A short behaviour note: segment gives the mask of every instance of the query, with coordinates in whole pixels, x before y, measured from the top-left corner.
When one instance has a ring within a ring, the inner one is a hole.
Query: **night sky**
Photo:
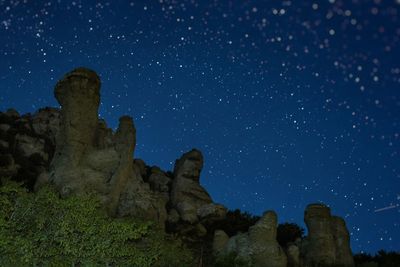
[[[182,153],[195,147],[203,152],[205,160],[201,181],[214,200],[232,209],[237,208],[257,214],[270,209],[277,211],[280,222],[295,222],[304,226],[303,213],[307,204],[321,201],[331,206],[333,213],[346,219],[354,252],[375,252],[379,249],[400,251],[400,0],[230,1],[182,1],[178,0],[140,1],[80,1],[0,0],[0,111],[12,107],[21,113],[32,112],[43,106],[58,106],[53,94],[54,85],[65,73],[79,66],[92,67],[102,78],[100,114],[113,129],[117,126],[119,117],[125,114],[133,116],[137,131],[136,157],[144,159],[148,165],[156,165],[171,171],[174,162]]]

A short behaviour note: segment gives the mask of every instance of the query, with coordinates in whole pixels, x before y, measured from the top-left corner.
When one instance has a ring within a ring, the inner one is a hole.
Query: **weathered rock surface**
[[[247,261],[255,267],[287,267],[287,257],[284,251],[280,246],[276,239],[277,231],[277,217],[274,211],[269,211],[264,213],[260,220],[254,225],[250,227],[248,233],[240,233],[230,238],[223,249],[217,246],[214,252],[221,255],[225,255],[234,252],[237,256],[236,261],[242,260]],[[217,239],[213,241],[216,243],[221,243],[220,238],[220,234],[216,235]]]
[[[354,261],[352,253],[350,246],[350,236],[348,231],[344,220],[340,217],[336,216],[332,216],[331,221],[331,226],[333,233],[333,235],[335,242],[336,255],[335,264],[339,266],[351,267],[354,266]]]
[[[213,243],[213,247],[212,247],[214,254],[218,256],[224,249],[229,240],[229,237],[224,231],[220,230],[216,230],[214,234]]]
[[[173,209],[178,212],[181,224],[173,228],[180,233],[190,232],[198,236],[204,236],[207,232],[205,226],[215,221],[225,218],[227,210],[224,206],[213,203],[211,198],[205,189],[199,184],[200,175],[203,165],[203,157],[200,151],[195,149],[193,149],[186,153],[175,162],[173,177],[170,194],[170,203]]]
[[[308,230],[308,236],[302,243],[302,257],[304,262],[304,266],[318,266],[325,267],[336,265],[347,267],[352,267],[354,264],[350,248],[349,239],[349,235],[343,220],[340,218],[331,216],[330,208],[323,204],[311,204],[307,206],[305,213],[305,220]]]
[[[21,116],[15,110],[10,109],[6,112],[0,112],[0,176],[9,177],[14,180],[22,181],[30,188],[32,188],[37,178],[42,172],[48,168],[50,160],[53,157],[55,144],[55,136],[58,129],[58,124],[59,110],[52,108],[44,108],[32,115],[28,114]]]
[[[286,250],[286,253],[288,261],[287,267],[300,267],[300,249],[298,245],[296,244],[289,244]]]

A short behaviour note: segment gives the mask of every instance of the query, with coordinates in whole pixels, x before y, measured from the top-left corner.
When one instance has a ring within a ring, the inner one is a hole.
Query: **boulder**
[[[212,247],[214,255],[218,256],[223,250],[229,240],[229,236],[222,230],[217,230],[214,232],[213,243]]]

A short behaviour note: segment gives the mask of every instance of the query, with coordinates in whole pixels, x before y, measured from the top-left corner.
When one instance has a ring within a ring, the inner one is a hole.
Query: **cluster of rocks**
[[[203,163],[203,157],[200,151],[194,149],[186,153],[176,161],[173,173],[163,171],[157,167],[149,167],[141,159],[133,159],[136,142],[136,132],[132,118],[125,116],[120,118],[118,129],[114,132],[108,128],[104,120],[98,119],[98,111],[100,100],[100,80],[96,72],[81,67],[65,75],[55,86],[55,96],[61,107],[60,109],[48,108],[40,110],[33,115],[27,114],[21,117],[16,111],[12,110],[0,114],[0,144],[1,154],[0,177],[11,177],[15,180],[23,180],[36,190],[48,182],[53,183],[62,196],[94,192],[99,195],[108,213],[113,216],[134,216],[155,221],[163,228],[167,227],[171,230],[195,238],[205,236],[207,223],[224,218],[226,213],[226,208],[214,203],[199,181]],[[28,169],[32,174],[26,176]]]
[[[203,156],[199,150],[194,149],[182,155],[175,163],[173,172],[166,172],[155,166],[149,168],[143,160],[133,158],[136,142],[136,131],[132,118],[126,116],[120,117],[118,129],[114,132],[107,126],[104,120],[98,118],[98,111],[100,100],[100,80],[96,73],[84,68],[78,68],[67,74],[55,86],[55,96],[61,108],[45,108],[32,115],[28,114],[21,116],[14,110],[0,112],[0,177],[10,177],[15,180],[24,181],[32,190],[37,190],[46,183],[54,184],[62,196],[92,192],[99,195],[105,208],[111,216],[133,216],[154,221],[170,232],[178,233],[189,240],[198,240],[205,236],[214,223],[225,218],[227,210],[224,206],[214,203],[208,193],[200,184],[200,174],[203,167]],[[213,252],[219,257],[233,252],[238,260],[243,259],[250,262],[256,267],[275,267],[354,266],[349,245],[349,235],[343,220],[339,217],[331,216],[329,208],[319,203],[306,207],[305,220],[309,233],[306,239],[290,244],[284,249],[276,242],[277,229],[277,215],[271,211],[266,212],[262,217],[248,232],[229,237],[221,230],[214,231]]]
[[[235,261],[239,262],[242,261],[249,262],[255,267],[354,267],[354,262],[350,246],[349,234],[343,219],[339,217],[331,215],[330,208],[323,204],[309,204],[305,211],[305,220],[308,230],[308,235],[304,240],[298,239],[297,241],[287,244],[287,247],[282,248],[276,240],[277,234],[277,215],[272,211],[267,211],[255,225],[250,227],[248,233],[241,233],[229,238],[227,234],[220,229],[214,232],[213,250],[217,256],[222,256],[232,254],[236,256]]]
[[[58,109],[52,108],[39,109],[34,115],[28,114],[21,116],[17,111],[10,109],[5,112],[0,112],[0,177],[10,177],[17,181],[24,181],[29,187],[33,187],[37,177],[48,168],[49,164],[53,157],[55,146],[55,137],[58,131],[59,117]]]

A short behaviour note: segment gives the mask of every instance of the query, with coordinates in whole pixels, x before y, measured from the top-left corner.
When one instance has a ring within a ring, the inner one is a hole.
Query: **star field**
[[[144,1],[66,1],[0,0],[0,111],[12,107],[21,113],[32,112],[41,107],[58,105],[53,96],[54,85],[63,74],[79,66],[93,68],[102,78],[100,116],[106,119],[110,127],[115,128],[119,117],[125,114],[133,116],[137,130],[137,144],[135,156],[143,159],[150,165],[157,165],[167,170],[173,169],[174,160],[194,146],[204,152],[205,160],[201,181],[214,200],[232,209],[237,208],[257,214],[269,209],[277,211],[280,222],[295,222],[303,225],[303,213],[307,204],[321,201],[331,206],[333,213],[345,218],[350,232],[353,251],[400,250],[400,4],[400,0],[238,1],[178,1],[174,0]]]

